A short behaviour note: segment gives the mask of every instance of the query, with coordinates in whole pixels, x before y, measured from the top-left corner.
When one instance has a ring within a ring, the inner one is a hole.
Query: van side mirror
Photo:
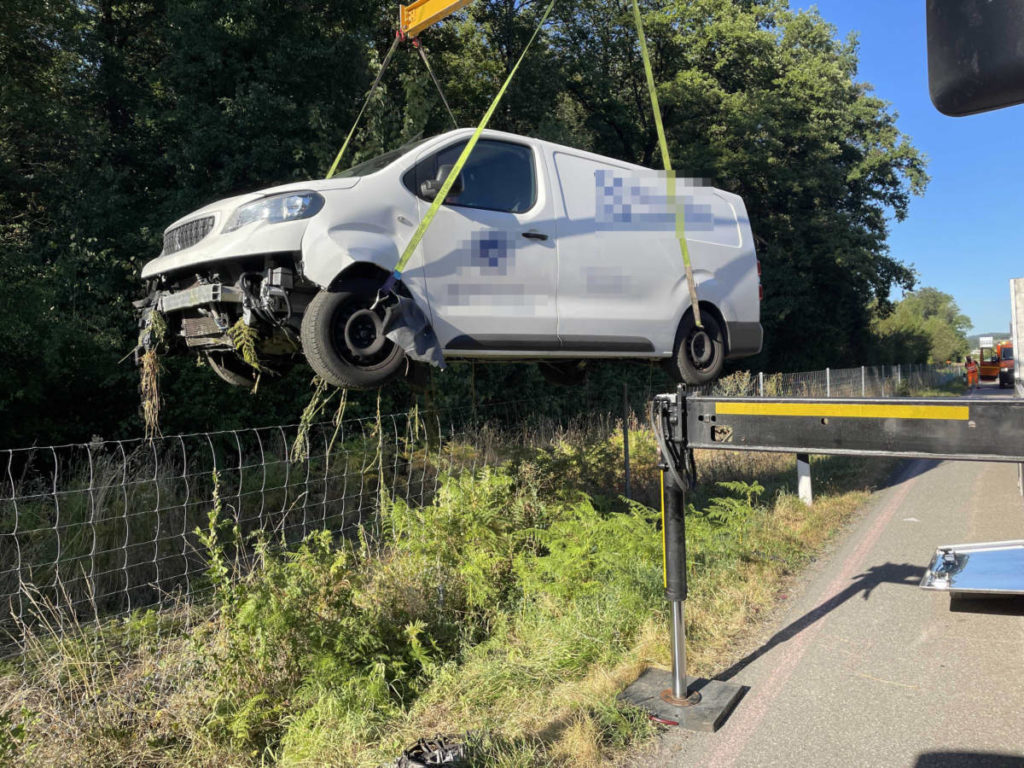
[[[929,86],[932,102],[941,113],[951,116],[962,116],[1009,106],[1024,102],[1024,48],[1019,44],[1024,37],[1024,3],[1012,0],[977,2],[973,0],[927,0],[927,39]]]
[[[435,178],[426,180],[420,185],[420,193],[423,198],[427,200],[433,201],[439,193],[444,183],[454,167],[453,165],[443,165],[439,167]],[[463,189],[463,181],[461,172],[456,178],[449,192],[449,195],[457,195],[462,193]]]

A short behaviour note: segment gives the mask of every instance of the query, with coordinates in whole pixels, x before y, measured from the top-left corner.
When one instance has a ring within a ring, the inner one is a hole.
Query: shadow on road
[[[984,752],[932,752],[919,755],[913,768],[1024,768],[1024,755],[1015,755]]]
[[[867,600],[874,588],[883,583],[898,584],[917,587],[922,577],[925,569],[919,565],[886,563],[872,568],[854,578],[853,582],[846,588],[779,631],[763,645],[738,661],[720,674],[714,677],[718,680],[727,681],[736,675],[749,664],[777,646],[791,639],[807,628],[850,599],[858,595],[862,595],[862,599]]]
[[[901,484],[927,472],[937,467],[941,462],[937,460],[925,459],[909,459],[902,463],[882,482],[878,485],[878,490],[893,487]]]

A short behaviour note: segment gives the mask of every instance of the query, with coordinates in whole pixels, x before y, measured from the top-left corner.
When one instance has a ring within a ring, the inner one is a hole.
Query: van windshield
[[[369,175],[385,168],[426,141],[428,139],[419,139],[401,146],[396,149],[382,154],[353,166],[344,171],[335,174],[335,177],[359,177]]]

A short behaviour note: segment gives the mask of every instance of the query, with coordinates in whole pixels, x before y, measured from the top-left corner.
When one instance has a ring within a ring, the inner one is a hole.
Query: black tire
[[[544,361],[537,364],[541,374],[547,382],[559,386],[578,386],[583,384],[587,377],[587,365],[582,361],[564,361],[548,362]]]
[[[319,291],[306,308],[301,325],[301,341],[306,360],[315,372],[329,384],[348,389],[377,389],[405,371],[405,355],[402,349],[386,338],[380,348],[370,353],[358,353],[346,342],[346,326],[355,313],[369,309],[375,300],[380,283],[369,279],[353,279],[342,283],[336,291]],[[355,331],[371,344],[379,341],[377,332],[365,323]],[[372,312],[383,320],[383,307]],[[361,315],[372,320],[367,313]]]
[[[258,374],[259,373],[233,353],[227,352],[225,353],[206,353],[206,360],[210,367],[219,378],[231,385],[248,389],[252,389],[255,385]]]
[[[674,354],[668,365],[670,374],[678,381],[691,385],[699,385],[708,383],[718,378],[723,371],[726,354],[725,334],[720,321],[710,312],[702,308],[701,317],[704,328],[699,328],[695,325],[692,313],[688,312],[684,317],[677,332]]]

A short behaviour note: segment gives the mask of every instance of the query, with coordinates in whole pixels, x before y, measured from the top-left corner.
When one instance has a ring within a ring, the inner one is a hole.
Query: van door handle
[[[546,234],[545,234],[531,230],[523,233],[523,237],[530,239],[546,241],[550,237]]]

